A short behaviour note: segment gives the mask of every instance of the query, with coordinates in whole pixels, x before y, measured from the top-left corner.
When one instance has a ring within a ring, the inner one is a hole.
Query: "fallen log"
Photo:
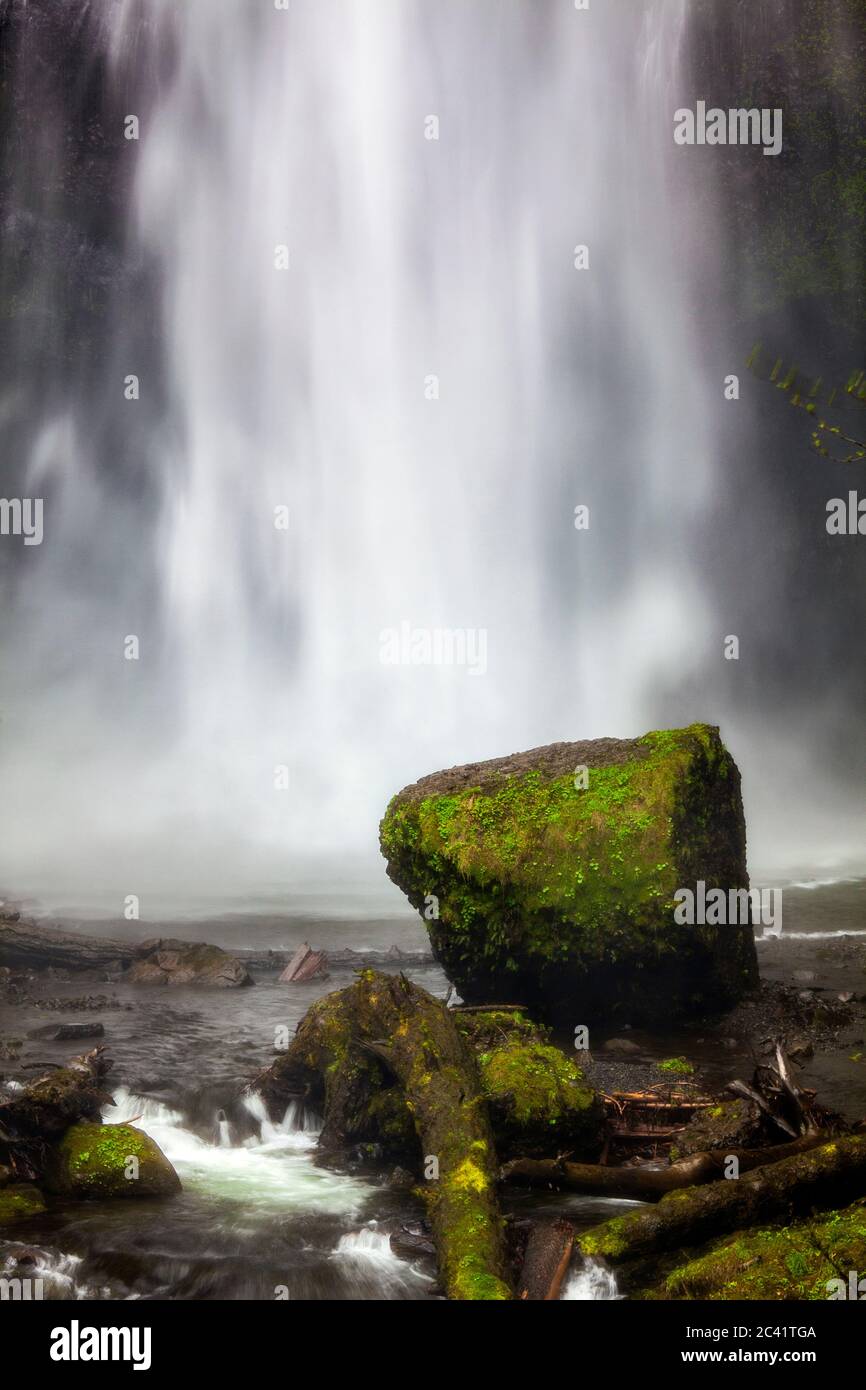
[[[731,1158],[735,1158],[741,1173],[774,1163],[828,1143],[827,1133],[809,1135],[787,1144],[756,1150],[734,1149],[697,1153],[659,1170],[646,1167],[613,1167],[597,1164],[578,1164],[557,1159],[547,1160],[517,1159],[503,1166],[501,1176],[505,1182],[545,1188],[563,1188],[589,1195],[619,1196],[652,1202],[660,1200],[666,1193],[704,1184],[724,1177]]]
[[[399,1100],[404,1096],[421,1146],[426,1180],[422,1190],[437,1249],[440,1277],[450,1299],[507,1299],[511,1297],[503,1226],[496,1193],[498,1170],[493,1137],[474,1057],[444,1004],[404,977],[363,970],[354,985],[318,1000],[305,1016],[286,1052],[252,1086],[276,1109],[292,1095],[306,1097],[325,1114],[320,1142],[325,1149],[356,1134],[359,1117],[369,1113],[371,1098],[388,1101],[382,1073],[396,1080]]]
[[[136,955],[136,948],[131,944],[108,938],[94,937],[38,925],[31,921],[0,918],[0,965],[20,968],[41,970],[50,967],[72,971],[100,969],[119,963],[124,967],[132,963]]]
[[[712,1238],[766,1221],[805,1215],[814,1208],[823,1209],[846,1206],[866,1190],[866,1136],[855,1135],[814,1146],[777,1162],[766,1163],[736,1180],[713,1182],[706,1186],[668,1192],[657,1204],[616,1218],[577,1236],[575,1247],[584,1256],[602,1258],[617,1264],[666,1250],[700,1245]]]
[[[527,1244],[517,1298],[527,1301],[558,1301],[563,1279],[569,1267],[573,1250],[574,1228],[571,1222],[562,1221],[537,1223],[533,1228]]]

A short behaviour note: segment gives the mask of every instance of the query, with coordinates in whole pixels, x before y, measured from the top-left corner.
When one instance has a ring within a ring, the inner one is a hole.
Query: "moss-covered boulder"
[[[0,1227],[4,1227],[40,1214],[45,1211],[45,1203],[39,1189],[33,1185],[22,1183],[13,1183],[0,1189]]]
[[[483,1095],[487,1101],[499,1156],[502,1161],[515,1157],[547,1157],[556,1152],[568,1153],[573,1159],[595,1160],[603,1146],[604,1112],[602,1102],[572,1058],[549,1041],[548,1030],[532,1021],[524,1012],[513,1008],[455,1012],[456,1025],[472,1047],[479,1067]]]
[[[512,1157],[548,1157],[555,1152],[567,1151],[577,1159],[595,1159],[602,1147],[604,1114],[600,1100],[579,1069],[558,1047],[536,1041],[524,1042],[517,1040],[481,1053],[478,1059],[484,1095],[488,1102],[499,1156],[502,1161]]]
[[[687,729],[650,733],[641,738],[552,745],[502,759],[454,768],[422,779],[393,797],[379,830],[389,875],[423,916],[437,957],[467,1002],[513,999],[572,1025],[617,1016],[652,1024],[728,1006],[757,983],[757,963],[751,926],[676,922],[676,890],[748,888],[739,771],[714,727],[694,725]]]
[[[850,1298],[849,1271],[858,1271],[858,1280],[866,1269],[866,1199],[840,1211],[787,1226],[767,1226],[722,1238],[674,1263],[658,1283],[632,1296],[654,1300],[818,1300]]]
[[[72,1126],[55,1147],[46,1165],[46,1185],[51,1192],[74,1197],[99,1199],[165,1196],[177,1193],[182,1185],[172,1165],[152,1138],[133,1126],[125,1124],[111,1125],[80,1123]]]

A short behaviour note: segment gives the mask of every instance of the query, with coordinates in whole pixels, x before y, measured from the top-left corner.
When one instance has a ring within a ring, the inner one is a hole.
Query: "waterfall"
[[[701,576],[688,537],[713,482],[712,409],[698,380],[682,390],[683,371],[698,351],[689,288],[700,268],[671,140],[687,0],[495,7],[445,0],[297,0],[284,12],[264,0],[102,0],[81,19],[104,69],[123,205],[116,246],[149,289],[107,295],[102,375],[33,428],[27,486],[48,496],[47,537],[14,616],[21,638],[10,694],[21,752],[10,751],[6,793],[25,813],[10,826],[7,856],[39,886],[47,862],[85,883],[95,863],[118,894],[172,884],[218,892],[231,880],[284,882],[311,856],[375,856],[376,824],[390,794],[434,768],[561,739],[644,732],[657,716],[649,693],[662,675],[694,678],[711,637]],[[485,666],[382,664],[382,634],[399,628],[485,634]],[[120,138],[128,113],[140,117],[139,140]],[[127,375],[140,375],[140,400],[124,398]],[[140,639],[139,660],[123,659],[127,636]],[[589,507],[590,529],[575,529],[575,507]],[[578,245],[588,247],[589,269],[575,268]]]
[[[571,1271],[561,1294],[561,1301],[582,1301],[617,1300],[623,1296],[619,1294],[615,1273],[598,1262],[592,1259],[581,1262],[580,1267]]]

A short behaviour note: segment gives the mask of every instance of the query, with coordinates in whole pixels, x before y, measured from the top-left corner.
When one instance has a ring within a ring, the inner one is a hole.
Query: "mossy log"
[[[861,1284],[861,1273],[866,1267],[866,1200],[862,1200],[843,1210],[827,1212],[798,1223],[759,1228],[722,1237],[703,1248],[669,1260],[669,1266],[654,1272],[649,1285],[631,1290],[631,1298],[654,1300],[792,1300],[861,1299],[866,1283]]]
[[[318,1000],[303,1019],[288,1050],[254,1085],[266,1100],[280,1106],[290,1095],[302,1095],[323,1109],[324,1125],[320,1142],[326,1150],[352,1137],[369,1121],[370,1094],[387,1095],[382,1083],[383,1067],[398,1081],[420,1142],[427,1180],[422,1189],[436,1243],[441,1278],[449,1299],[510,1299],[503,1225],[496,1196],[498,1168],[492,1132],[475,1059],[444,1004],[405,978],[364,970],[354,985]]]
[[[614,1219],[579,1235],[574,1245],[581,1254],[619,1264],[674,1249],[700,1245],[714,1238],[768,1221],[805,1215],[812,1210],[844,1206],[861,1196],[866,1186],[866,1136],[856,1135],[836,1140],[758,1168],[739,1178],[668,1193],[656,1205]]]
[[[570,1055],[550,1043],[546,1031],[514,1006],[471,1011],[448,1010],[450,1018],[474,1055],[499,1158],[544,1156],[554,1150],[590,1161],[599,1155],[603,1142],[604,1116],[602,1102]],[[342,1060],[352,1029],[351,1011],[344,1009],[345,995],[335,992],[313,1008],[314,1028],[303,1032],[310,1047],[297,1049],[258,1081],[276,1119],[290,1098],[301,1096],[326,1115],[319,1149],[334,1156],[356,1150],[420,1169],[423,1157],[414,1121],[401,1086],[372,1052],[354,1054],[350,1066],[333,1067],[336,1058]]]
[[[787,1144],[761,1149],[728,1149],[695,1154],[661,1169],[642,1167],[612,1167],[596,1164],[579,1164],[556,1159],[542,1160],[523,1158],[507,1163],[502,1170],[502,1179],[506,1182],[544,1188],[562,1188],[583,1193],[641,1199],[648,1202],[660,1200],[665,1194],[722,1179],[731,1158],[736,1158],[739,1172],[747,1172],[826,1144],[829,1136],[825,1133],[807,1136]]]

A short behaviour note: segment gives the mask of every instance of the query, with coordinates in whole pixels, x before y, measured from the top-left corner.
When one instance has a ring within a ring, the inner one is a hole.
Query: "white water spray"
[[[129,70],[158,72],[158,95],[135,147],[128,240],[156,268],[167,408],[152,430],[149,475],[160,501],[154,519],[121,509],[87,451],[87,415],[48,424],[35,449],[33,471],[57,486],[44,563],[35,577],[29,622],[67,602],[64,569],[87,510],[118,530],[84,612],[69,610],[67,629],[91,634],[61,719],[40,719],[4,776],[8,795],[40,817],[37,878],[47,860],[127,886],[223,889],[231,879],[285,881],[311,855],[375,854],[377,818],[395,788],[431,769],[563,738],[640,733],[650,724],[645,693],[662,672],[694,670],[707,630],[699,574],[683,543],[712,481],[708,401],[679,379],[695,348],[683,248],[688,214],[670,174],[685,0],[594,7],[508,5],[492,24],[490,7],[443,0],[434,16],[417,0],[298,0],[289,12],[227,0],[120,0],[94,10],[119,88]],[[476,677],[460,666],[382,666],[379,634],[400,624],[487,634],[487,672]],[[154,608],[134,602],[111,571],[142,550],[154,558]],[[101,663],[121,666],[124,633],[140,635],[142,658],[106,685]],[[5,849],[27,883],[30,845],[17,817]],[[34,777],[36,747],[63,779]],[[574,530],[576,505],[590,507],[590,530]],[[574,269],[576,245],[589,247],[589,270]],[[122,356],[127,325],[108,321]],[[288,507],[288,531],[274,527],[278,507]]]

